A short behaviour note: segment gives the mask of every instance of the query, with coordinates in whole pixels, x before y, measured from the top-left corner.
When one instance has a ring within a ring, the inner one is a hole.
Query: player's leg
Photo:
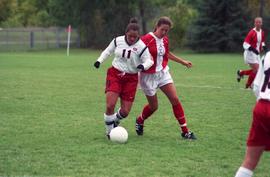
[[[241,80],[241,78],[242,80],[245,75],[250,75],[250,74],[252,71],[252,69],[247,69],[249,70],[238,70],[237,73],[237,81],[240,82]]]
[[[150,117],[158,108],[158,99],[156,94],[152,96],[147,96],[146,94],[147,101],[148,99],[148,104],[144,106],[144,107],[140,115],[137,117],[135,126],[137,134],[139,135],[143,135],[143,133],[144,121]]]
[[[106,111],[104,115],[104,118],[106,130],[106,135],[108,136],[110,132],[115,126],[115,120],[116,116],[114,112],[115,108],[115,106],[117,102],[119,95],[118,93],[110,91],[109,91],[107,92],[106,93]]]
[[[138,75],[136,74],[127,74],[121,78],[121,88],[122,92],[120,94],[120,99],[121,97],[120,103],[120,107],[116,113],[116,121],[117,125],[119,124],[121,119],[123,119],[127,117],[130,111],[135,98],[136,93],[137,89],[138,81]]]
[[[244,161],[242,165],[242,167],[249,169],[253,171],[256,167],[259,161],[261,156],[265,149],[265,146],[247,146],[246,154],[245,157]]]
[[[253,63],[249,64],[252,70],[252,72],[250,72],[248,79],[246,83],[246,88],[250,88],[256,76],[257,71],[259,67],[259,64],[257,63]]]
[[[265,146],[247,146],[247,148],[245,158],[241,166],[238,170],[235,176],[236,177],[252,177],[253,173],[253,171],[256,167],[259,161],[261,156],[265,149]]]
[[[120,79],[117,74],[119,72],[112,67],[107,70],[106,86],[105,90],[106,96],[106,111],[104,114],[104,120],[106,128],[106,135],[108,136],[111,130],[116,126],[117,126],[115,122],[116,121],[115,106],[120,95],[121,91],[121,84]]]
[[[253,175],[253,171],[256,167],[259,161],[261,156],[264,151],[269,149],[270,145],[270,137],[268,133],[269,133],[270,127],[270,105],[269,101],[259,100],[256,104],[253,111],[253,118],[252,123],[247,141],[247,148],[245,157],[241,167],[237,170],[236,177],[250,177]]]
[[[143,135],[144,121],[150,117],[158,108],[158,99],[156,94],[158,86],[158,82],[156,79],[157,73],[152,74],[142,73],[140,75],[140,84],[143,91],[147,99],[148,103],[148,104],[145,105],[140,115],[137,117],[135,125],[135,128],[138,135]]]
[[[120,120],[121,120],[127,117],[128,116],[132,106],[133,105],[133,101],[128,101],[121,99],[120,103],[121,105],[117,112],[116,113],[117,126],[120,122]]]
[[[182,133],[182,137],[186,139],[196,139],[196,138],[193,132],[189,131],[189,130],[187,127],[186,119],[185,117],[184,110],[179,99],[178,98],[177,94],[176,89],[173,83],[169,83],[159,88],[162,90],[162,91],[168,98],[172,106],[173,112],[180,126]]]

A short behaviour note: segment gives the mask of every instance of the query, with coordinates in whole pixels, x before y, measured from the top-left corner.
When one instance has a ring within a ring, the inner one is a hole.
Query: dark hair
[[[173,24],[170,18],[165,16],[161,17],[160,17],[155,26],[154,31],[156,31],[156,28],[164,24],[167,25],[169,25],[170,29],[173,25]]]
[[[140,26],[138,24],[138,20],[135,18],[131,18],[128,25],[127,26],[125,32],[126,33],[131,30],[137,31],[140,32]]]

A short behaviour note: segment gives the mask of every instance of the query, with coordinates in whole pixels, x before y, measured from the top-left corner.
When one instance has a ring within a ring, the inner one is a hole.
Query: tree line
[[[113,37],[123,34],[126,26],[131,17],[137,17],[142,27],[142,35],[153,29],[156,20],[161,16],[169,16],[172,20],[174,24],[172,29],[169,35],[171,43],[171,48],[188,47],[196,51],[203,52],[228,52],[241,50],[243,40],[246,34],[253,26],[253,18],[261,15],[264,19],[264,28],[266,33],[270,32],[270,12],[265,10],[270,8],[270,2],[265,0],[222,0],[218,1],[214,0],[137,0],[78,0],[76,1],[70,0],[0,0],[0,28],[13,27],[30,27],[37,26],[41,27],[58,26],[65,27],[70,24],[79,30],[81,38],[81,46],[85,47],[100,48],[104,48]]]

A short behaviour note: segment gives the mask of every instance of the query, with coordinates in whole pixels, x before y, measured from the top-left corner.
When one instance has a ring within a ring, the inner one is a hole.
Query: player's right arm
[[[102,63],[110,56],[114,53],[116,46],[116,41],[115,43],[116,38],[114,39],[113,39],[107,47],[101,54],[97,60],[94,64],[95,67],[98,68],[99,68],[100,64]]]

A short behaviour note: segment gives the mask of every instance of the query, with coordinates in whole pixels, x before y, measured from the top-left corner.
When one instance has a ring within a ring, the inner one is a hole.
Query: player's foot
[[[237,73],[237,81],[240,82],[243,77],[240,73],[241,71],[242,70],[238,70]]]
[[[144,125],[143,124],[139,124],[137,120],[136,119],[135,128],[137,135],[142,136],[143,135],[143,131]]]
[[[197,139],[193,132],[190,131],[186,133],[181,133],[181,136],[184,138],[182,139],[192,140],[196,140]]]
[[[110,136],[109,135],[112,129],[118,126],[120,122],[118,121],[112,121],[110,122],[105,122],[106,131],[106,135],[108,138],[109,140],[110,138]]]

